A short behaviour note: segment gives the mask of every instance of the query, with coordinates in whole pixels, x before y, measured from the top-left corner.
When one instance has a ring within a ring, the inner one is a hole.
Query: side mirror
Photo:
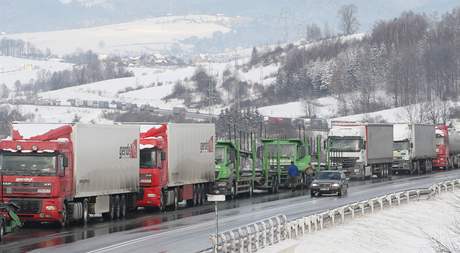
[[[160,157],[161,155],[161,159],[162,161],[166,160],[166,153],[162,151]]]
[[[66,157],[64,154],[63,158],[62,163],[63,168],[67,168],[69,166],[68,161],[67,155]]]

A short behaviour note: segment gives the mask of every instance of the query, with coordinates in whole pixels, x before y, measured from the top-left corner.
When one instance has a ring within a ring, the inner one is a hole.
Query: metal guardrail
[[[382,210],[387,207],[397,206],[412,201],[417,201],[423,198],[428,199],[443,192],[452,191],[460,187],[460,179],[456,179],[435,184],[427,188],[421,188],[392,193],[327,210],[301,218],[288,221],[286,215],[280,215],[234,229],[219,233],[218,240],[215,234],[211,235],[212,249],[203,252],[236,253],[256,252],[260,249],[266,248],[288,239],[296,239],[307,234],[327,228],[335,226],[338,222],[344,223],[347,218],[354,218],[358,216],[362,216],[368,213],[373,213],[377,210]]]

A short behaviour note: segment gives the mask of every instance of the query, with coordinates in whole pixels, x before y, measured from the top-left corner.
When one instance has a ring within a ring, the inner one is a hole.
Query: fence
[[[237,253],[256,252],[260,249],[268,247],[287,239],[296,239],[306,234],[334,226],[338,223],[343,223],[346,219],[352,219],[356,217],[368,213],[373,213],[377,210],[382,210],[387,207],[397,206],[424,198],[428,199],[444,191],[454,191],[456,187],[460,187],[460,179],[456,179],[435,184],[427,188],[422,188],[409,190],[388,194],[370,199],[349,204],[325,211],[289,221],[285,215],[280,215],[256,222],[245,226],[219,233],[218,240],[216,234],[209,236],[212,243],[212,249],[207,250],[207,252]]]

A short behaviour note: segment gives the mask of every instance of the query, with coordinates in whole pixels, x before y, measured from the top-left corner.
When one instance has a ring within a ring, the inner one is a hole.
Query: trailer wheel
[[[82,205],[82,224],[85,225],[88,223],[89,213],[88,199],[84,199]]]
[[[200,193],[201,191],[200,198],[200,203],[201,205],[205,204],[206,198],[206,186],[203,184],[201,184],[201,189]]]
[[[197,206],[198,204],[197,190],[197,186],[195,185],[193,185],[193,195],[192,204],[193,206]]]
[[[278,178],[275,177],[275,190],[274,188],[275,193],[278,193],[279,191],[279,183]]]
[[[120,199],[119,195],[116,195],[115,198],[114,208],[115,210],[114,215],[114,219],[116,219],[120,218]]]
[[[127,213],[127,206],[126,199],[125,195],[122,195],[121,198],[120,216],[120,218],[125,218]]]
[[[114,220],[115,215],[114,198],[113,196],[110,196],[109,203],[109,212],[107,213],[103,213],[103,218],[107,220]]]
[[[176,187],[174,190],[174,197],[173,210],[178,210],[179,204],[178,191]]]

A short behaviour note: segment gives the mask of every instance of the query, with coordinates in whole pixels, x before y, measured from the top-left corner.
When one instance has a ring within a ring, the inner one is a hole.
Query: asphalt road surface
[[[102,222],[95,218],[90,224],[84,227],[78,225],[68,229],[58,229],[51,226],[32,226],[21,230],[14,234],[8,235],[0,248],[2,252],[24,252],[28,251],[39,252],[89,252],[93,253],[112,252],[127,252],[131,253],[144,252],[196,252],[210,247],[209,235],[215,232],[215,218],[213,205],[190,208],[167,213],[157,213],[137,212],[127,219],[113,222]],[[456,170],[415,177],[400,177],[387,181],[361,182],[351,183],[347,196],[341,198],[335,197],[310,198],[309,192],[286,192],[275,195],[268,195],[222,203],[220,207],[223,210],[219,212],[219,226],[221,230],[225,230],[248,224],[252,222],[280,214],[285,214],[289,219],[296,218],[349,203],[364,200],[388,193],[409,189],[425,187],[440,181],[460,178],[460,170]]]

